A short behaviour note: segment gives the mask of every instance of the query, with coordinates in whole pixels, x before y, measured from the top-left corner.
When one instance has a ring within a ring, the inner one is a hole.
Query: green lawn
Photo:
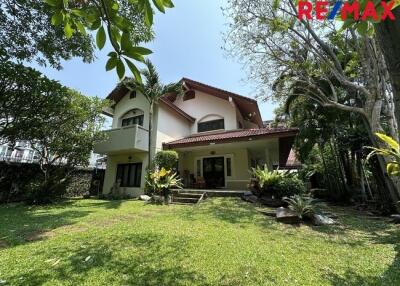
[[[400,228],[383,220],[371,219],[359,213],[341,208],[332,209],[339,217],[340,225],[315,228],[307,226],[296,227],[280,224],[256,211],[254,207],[237,199],[210,199],[199,206],[165,206],[147,205],[139,201],[128,201],[74,200],[46,207],[0,206],[0,285],[247,285],[400,285]]]

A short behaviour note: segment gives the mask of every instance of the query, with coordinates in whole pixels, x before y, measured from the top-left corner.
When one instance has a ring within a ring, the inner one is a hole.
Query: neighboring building
[[[14,146],[7,144],[0,145],[0,161],[4,161],[24,163],[34,163],[38,162],[39,158],[37,151],[34,150],[29,142],[25,141],[17,141]]]
[[[185,92],[183,96],[166,95],[160,100],[154,112],[151,154],[163,149],[173,149],[179,153],[179,164],[178,169],[186,187],[191,187],[194,179],[204,178],[207,188],[245,189],[250,179],[249,169],[253,166],[266,164],[270,167],[285,167],[297,129],[264,127],[258,105],[255,100],[188,79],[183,77],[182,82]],[[147,166],[149,105],[144,96],[138,92],[130,92],[122,85],[112,91],[107,98],[114,101],[114,106],[105,113],[113,117],[113,129],[106,131],[109,136],[107,140],[95,146],[95,153],[107,154],[107,164],[103,192],[108,194],[117,180],[121,179],[121,186],[130,194],[136,196],[143,192],[145,172]]]
[[[31,144],[27,141],[20,140],[22,141],[16,141],[15,145],[9,144],[4,144],[0,145],[0,161],[6,162],[23,163],[38,163],[40,157],[37,151],[33,149]],[[88,168],[106,169],[105,168],[104,156],[99,155],[92,152],[89,159],[89,163]],[[63,163],[63,161],[60,162]]]

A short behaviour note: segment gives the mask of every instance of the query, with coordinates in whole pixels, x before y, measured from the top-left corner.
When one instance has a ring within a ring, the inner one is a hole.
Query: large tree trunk
[[[392,11],[396,19],[395,21],[388,19],[380,23],[375,25],[377,38],[381,49],[384,55],[393,88],[395,108],[395,112],[397,121],[399,127],[400,125],[400,6]]]
[[[400,213],[400,204],[399,206],[400,196],[399,191],[396,184],[389,176],[386,171],[386,162],[384,157],[380,156],[376,156],[376,179],[378,183],[383,190],[378,190],[383,204],[385,205],[389,204],[386,199],[390,197],[390,205],[391,209],[395,208]],[[369,136],[372,146],[378,148],[383,147],[379,145],[374,134],[377,130],[372,127],[377,125],[369,119],[364,117],[364,124]],[[385,195],[388,193],[389,197]]]

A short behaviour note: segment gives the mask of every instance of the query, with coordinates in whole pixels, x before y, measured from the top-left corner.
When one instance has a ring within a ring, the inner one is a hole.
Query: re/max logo
[[[337,1],[329,11],[329,2],[325,1],[315,1],[314,8],[312,2],[306,1],[298,1],[298,19],[309,19],[326,20],[324,19],[333,20],[340,11],[342,20],[345,20],[349,18],[356,20],[374,20],[374,21],[390,19],[391,20],[395,20],[394,14],[391,11],[396,1],[392,0],[391,2],[385,2],[383,1],[376,7],[373,1],[367,1],[361,14],[360,9],[361,7],[359,1],[347,2]]]

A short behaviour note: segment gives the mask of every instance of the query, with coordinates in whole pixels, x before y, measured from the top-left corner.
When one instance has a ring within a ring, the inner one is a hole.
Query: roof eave
[[[169,143],[163,143],[163,149],[170,149],[190,147],[203,146],[222,144],[247,141],[258,140],[268,138],[282,138],[296,136],[299,130],[290,130],[288,131],[284,131],[272,133],[264,134],[257,134],[249,136],[241,137],[228,138],[224,139],[210,140],[193,142],[183,143],[178,143],[174,144],[173,142]]]

